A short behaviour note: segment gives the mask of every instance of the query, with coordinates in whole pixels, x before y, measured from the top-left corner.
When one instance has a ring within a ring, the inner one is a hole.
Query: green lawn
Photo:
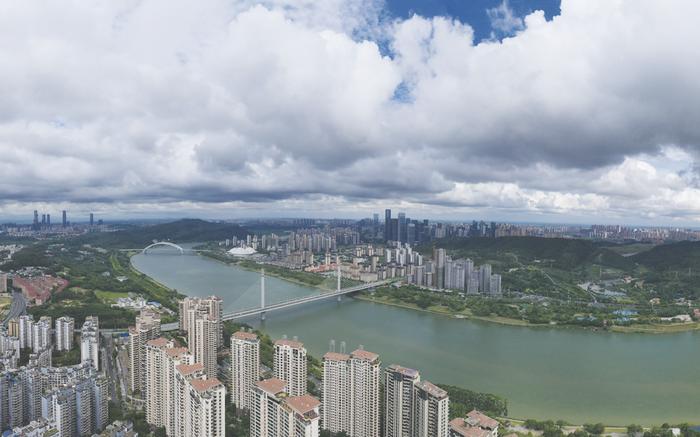
[[[129,294],[125,292],[117,292],[111,291],[95,290],[95,294],[100,300],[104,301],[115,302],[119,298],[125,298],[129,296]]]

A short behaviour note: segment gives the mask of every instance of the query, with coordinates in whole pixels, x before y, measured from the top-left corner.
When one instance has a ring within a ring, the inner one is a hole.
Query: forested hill
[[[670,270],[685,270],[689,268],[700,270],[700,242],[683,241],[675,243],[660,245],[648,250],[634,255],[629,258],[633,261],[651,269],[659,271]]]
[[[528,237],[501,237],[499,238],[448,238],[438,240],[429,246],[424,246],[419,249],[424,253],[430,252],[433,247],[444,248],[455,257],[464,257],[496,259],[505,256],[517,256],[520,262],[525,263],[532,262],[536,260],[547,261],[553,266],[563,269],[572,269],[588,263],[608,266],[625,270],[634,268],[634,261],[602,246],[598,243],[589,240],[575,239]]]
[[[80,242],[105,247],[128,248],[142,248],[154,241],[169,241],[178,243],[195,242],[202,242],[222,240],[235,236],[239,238],[244,238],[248,232],[239,225],[229,223],[213,222],[197,219],[183,219],[173,222],[147,226],[140,226],[114,232],[89,234],[80,238]]]

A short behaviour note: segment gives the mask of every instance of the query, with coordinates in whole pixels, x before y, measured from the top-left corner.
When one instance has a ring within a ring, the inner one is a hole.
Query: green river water
[[[330,340],[345,341],[349,351],[361,344],[366,349],[380,354],[383,364],[397,363],[420,370],[424,379],[500,395],[509,400],[509,416],[518,418],[563,419],[572,423],[601,422],[612,425],[700,422],[700,333],[692,332],[660,335],[605,333],[574,329],[524,328],[452,318],[345,298],[342,302],[326,301],[269,314],[262,326],[257,319],[246,321],[277,338],[283,335],[296,336],[305,343],[310,352],[319,357],[328,350]],[[191,296],[219,295],[225,300],[225,311],[259,306],[259,274],[230,266],[197,255],[178,255],[165,251],[155,251],[147,255],[139,254],[131,259],[135,267],[160,282]],[[268,303],[311,294],[319,291],[267,276],[266,291]]]

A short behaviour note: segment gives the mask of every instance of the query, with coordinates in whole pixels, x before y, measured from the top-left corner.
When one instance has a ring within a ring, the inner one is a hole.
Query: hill
[[[681,242],[666,244],[657,246],[651,249],[634,255],[628,258],[650,269],[658,271],[675,270],[700,269],[700,242],[683,241]]]
[[[239,238],[245,238],[247,230],[236,224],[213,222],[197,219],[183,219],[174,222],[130,228],[114,232],[89,234],[76,240],[81,244],[90,244],[103,247],[124,248],[141,248],[155,241],[170,241],[179,243],[194,242],[202,242],[222,240],[235,236]]]
[[[479,260],[499,259],[505,256],[516,257],[518,263],[524,263],[541,262],[551,267],[562,269],[575,269],[587,264],[595,264],[625,270],[635,268],[634,261],[621,255],[590,240],[554,238],[526,237],[501,237],[499,238],[455,238],[441,239],[435,242],[433,246],[447,249],[455,257],[469,257]],[[430,252],[433,245],[419,248],[423,253]]]

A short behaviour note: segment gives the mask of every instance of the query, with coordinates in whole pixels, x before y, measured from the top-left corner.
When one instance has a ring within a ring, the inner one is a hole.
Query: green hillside
[[[686,241],[682,242],[660,245],[648,250],[629,257],[633,261],[643,265],[648,268],[659,271],[674,270],[700,269],[700,242],[695,242]]]
[[[194,242],[202,242],[222,240],[235,236],[239,238],[244,238],[248,232],[239,225],[229,223],[213,222],[197,219],[182,219],[174,222],[136,227],[114,232],[89,234],[75,240],[79,243],[96,245],[101,247],[124,248],[141,248],[155,241],[170,241],[179,243]]]
[[[607,248],[590,240],[575,239],[529,237],[502,237],[500,238],[456,238],[442,239],[435,242],[434,246],[444,248],[455,257],[470,257],[476,260],[487,260],[511,257],[515,263],[521,264],[538,262],[548,266],[563,269],[573,269],[578,268],[587,263],[607,266],[622,270],[635,268],[634,262]],[[420,250],[428,254],[432,250],[432,246],[424,246]]]

